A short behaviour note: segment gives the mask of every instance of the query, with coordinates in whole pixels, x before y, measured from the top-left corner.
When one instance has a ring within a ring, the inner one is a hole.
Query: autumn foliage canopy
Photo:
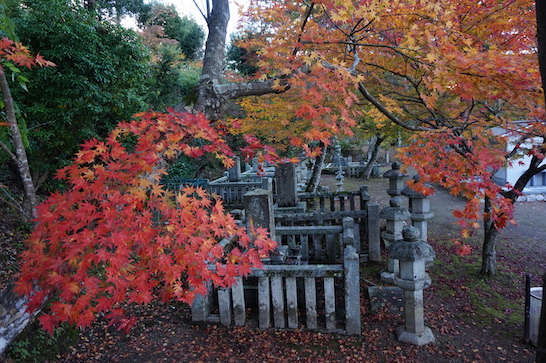
[[[286,93],[241,102],[248,114],[242,125],[268,136],[271,130],[296,146],[314,145],[318,140],[327,144],[331,135],[344,134],[351,137],[355,128],[372,129],[374,133],[397,132],[407,146],[397,155],[404,165],[415,167],[423,182],[415,187],[426,193],[425,182],[439,183],[455,194],[465,196],[470,201],[465,209],[456,212],[465,235],[469,235],[483,217],[500,229],[512,219],[512,200],[505,198],[504,190],[512,190],[512,185],[497,185],[492,181],[496,170],[529,156],[545,157],[542,143],[533,145],[525,142],[546,134],[541,86],[536,53],[536,21],[533,0],[489,1],[372,1],[337,0],[295,1],[252,1],[244,15],[246,36],[238,44],[255,53],[254,64],[261,70],[254,75],[259,81],[277,77],[277,90],[290,89]],[[486,197],[491,204],[491,209],[482,214],[480,201]],[[506,147],[511,140],[520,148],[512,152]],[[513,123],[519,120],[528,120],[526,127]]]
[[[203,189],[189,186],[173,193],[165,189],[160,181],[165,172],[162,162],[183,153],[194,158],[211,152],[229,165],[231,152],[220,135],[203,116],[171,112],[138,114],[133,121],[120,124],[105,141],[92,140],[85,143],[71,165],[59,171],[57,178],[66,182],[68,190],[54,193],[38,207],[39,218],[37,227],[29,238],[27,249],[22,256],[21,276],[17,288],[18,293],[31,295],[30,309],[36,309],[47,296],[53,302],[47,313],[39,318],[43,327],[50,331],[61,322],[68,322],[81,327],[89,326],[98,313],[106,313],[113,323],[124,329],[133,322],[125,317],[122,307],[130,303],[144,304],[156,299],[191,302],[195,295],[206,292],[206,283],[211,281],[217,286],[230,286],[236,276],[249,274],[251,268],[261,266],[261,258],[276,246],[263,229],[254,230],[251,238],[223,208],[221,200],[207,194]]]

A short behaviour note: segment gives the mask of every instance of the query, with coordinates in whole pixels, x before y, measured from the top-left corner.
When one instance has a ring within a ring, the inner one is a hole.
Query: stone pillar
[[[419,239],[419,230],[412,226],[404,228],[403,235],[403,240],[399,240],[392,244],[389,250],[389,255],[393,258],[399,260],[400,267],[399,272],[395,278],[395,284],[404,290],[404,305],[405,325],[397,328],[396,332],[398,340],[420,346],[436,341],[430,329],[424,325],[424,311],[423,290],[431,285],[431,280],[425,269],[425,262],[434,260],[435,254],[431,246]]]
[[[366,210],[366,221],[362,221],[365,223],[365,228],[360,227],[360,253],[365,253],[366,251],[362,250],[362,246],[367,239],[368,245],[368,261],[373,262],[381,262],[380,232],[379,205],[374,202],[370,202],[370,196],[368,192],[368,186],[364,185],[360,187],[360,207],[362,210]]]
[[[337,192],[342,192],[343,190],[343,181],[344,177],[343,166],[343,159],[341,153],[341,146],[338,141],[339,140],[335,139],[334,143],[334,167],[338,168],[336,172],[336,180]]]
[[[409,198],[409,211],[411,214],[412,225],[420,231],[421,240],[427,243],[428,237],[428,220],[432,218],[435,214],[430,211],[430,201],[427,196],[412,189],[408,185],[400,192],[405,196]],[[416,174],[413,178],[414,183],[420,181],[420,176]]]
[[[297,188],[296,165],[293,163],[284,163],[276,165],[275,176],[275,181],[277,200],[275,207],[275,212],[288,213],[296,213],[305,212],[306,206],[306,202],[299,202],[297,192]]]
[[[382,233],[383,240],[387,248],[394,242],[402,238],[402,230],[405,224],[405,221],[411,217],[410,213],[406,209],[401,207],[401,199],[400,201],[401,192],[404,186],[404,179],[406,175],[400,171],[400,163],[394,162],[391,169],[384,173],[383,177],[389,179],[389,185],[387,192],[391,197],[389,204],[391,205],[380,211],[380,218],[386,220],[386,231]],[[381,273],[382,280],[390,283],[394,282],[394,276],[398,269],[398,262],[389,256],[387,271]]]
[[[236,157],[235,155],[234,160],[235,161],[234,166],[229,169],[228,170],[228,180],[229,182],[233,182],[240,181],[241,179],[241,166],[240,159],[237,155]]]
[[[270,233],[270,238],[274,239],[275,235],[273,205],[272,194],[271,190],[259,189],[255,189],[255,190],[248,192],[244,195],[245,223],[247,226],[260,227],[266,228]]]
[[[355,244],[354,229],[354,220],[348,216],[343,219],[343,237],[344,253],[343,260],[345,280],[345,302],[346,324],[346,333],[349,335],[360,335],[361,331],[360,296],[360,286],[359,257],[354,245]]]
[[[398,195],[390,199],[390,206],[381,210],[379,217],[386,220],[386,230],[381,235],[386,246],[388,248],[396,241],[402,239],[402,232],[407,219],[409,219],[411,215],[406,209],[401,207],[400,198]],[[388,282],[393,283],[395,275],[398,271],[398,261],[392,258],[389,253],[388,260],[388,270],[381,273],[381,280]]]

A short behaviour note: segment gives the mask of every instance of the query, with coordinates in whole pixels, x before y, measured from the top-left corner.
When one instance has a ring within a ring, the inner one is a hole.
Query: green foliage
[[[197,89],[201,72],[201,68],[193,62],[188,62],[183,60],[183,55],[178,47],[170,45],[165,45],[157,48],[157,53],[155,57],[155,61],[151,67],[151,75],[148,82],[149,92],[147,95],[147,101],[154,110],[164,110],[168,107],[175,107],[181,103],[189,105],[195,103],[197,96]]]
[[[201,74],[201,68],[194,63],[187,62],[182,65],[178,77],[178,82],[181,88],[181,92],[183,101],[187,104],[192,104],[196,102],[197,98],[197,89],[199,82]]]
[[[47,173],[67,164],[81,142],[86,139],[105,136],[120,120],[129,119],[131,115],[148,107],[144,100],[145,84],[148,74],[148,52],[134,32],[108,23],[97,21],[90,12],[68,0],[25,0],[24,6],[13,10],[13,19],[19,39],[35,52],[39,52],[45,58],[56,63],[57,67],[34,70],[28,88],[29,92],[14,89],[14,96],[28,123],[30,145],[29,158],[34,172]]]
[[[164,30],[164,34],[165,38],[173,39],[177,41],[181,51],[188,60],[195,60],[202,48],[204,42],[205,34],[202,28],[198,25],[194,19],[185,16],[181,18],[173,5],[167,6],[161,4],[157,4],[152,7],[148,18],[141,18],[146,27],[155,26],[161,26]]]
[[[64,324],[53,330],[53,334],[51,335],[42,329],[39,325],[38,321],[34,320],[8,347],[5,353],[7,357],[15,362],[36,363],[55,360],[59,354],[63,353],[69,346],[75,344],[78,338],[78,331],[67,324]]]
[[[257,57],[256,52],[247,49],[239,46],[237,43],[245,39],[245,36],[240,34],[232,34],[229,47],[227,53],[228,68],[237,72],[244,76],[251,76],[257,73],[259,69],[257,65]]]
[[[16,0],[3,0],[0,4],[0,37],[7,37],[15,41],[19,41],[15,34],[15,25],[10,17],[10,13],[13,8],[20,2]]]
[[[151,8],[151,5],[145,4],[143,0],[95,0],[94,5],[95,9],[88,9],[96,11],[101,19],[115,18],[118,22],[125,16],[135,16],[140,18],[149,12]]]

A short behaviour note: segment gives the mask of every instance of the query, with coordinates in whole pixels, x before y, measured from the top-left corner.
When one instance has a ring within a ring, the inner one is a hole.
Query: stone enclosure
[[[223,198],[226,205],[243,224],[251,220],[253,224],[267,228],[278,243],[277,250],[264,260],[264,270],[255,270],[246,278],[239,277],[235,285],[227,289],[216,289],[210,286],[208,295],[197,298],[192,307],[193,321],[216,322],[226,325],[256,324],[259,328],[294,329],[300,328],[349,334],[361,334],[360,308],[362,303],[359,268],[361,264],[379,262],[381,258],[381,239],[388,248],[389,268],[381,276],[386,282],[399,286],[404,292],[404,311],[406,324],[396,330],[400,340],[419,345],[435,341],[431,330],[424,326],[424,307],[422,290],[431,284],[425,265],[434,258],[434,250],[426,243],[427,221],[431,216],[427,198],[404,187],[404,176],[396,163],[384,176],[389,179],[390,206],[380,211],[377,204],[371,202],[365,185],[357,192],[324,192],[312,194],[300,192],[308,171],[302,164],[281,164],[273,168],[266,168],[260,175],[255,169],[240,173],[240,164],[237,159],[235,167],[219,179],[208,183],[209,190]],[[409,199],[409,211],[402,208],[399,201],[403,196]],[[380,219],[384,220],[385,230],[380,234]],[[407,224],[415,225],[408,229]]]

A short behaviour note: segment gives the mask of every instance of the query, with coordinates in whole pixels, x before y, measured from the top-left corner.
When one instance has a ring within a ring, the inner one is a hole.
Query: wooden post
[[[285,326],[285,319],[284,312],[285,308],[284,305],[283,280],[282,276],[273,276],[270,278],[271,286],[271,293],[273,309],[274,327],[283,329]]]
[[[307,328],[309,329],[317,329],[317,322],[316,293],[315,278],[311,277],[307,278],[307,276],[304,280],[305,290],[305,300],[306,308]]]
[[[531,295],[530,297],[531,291],[531,277],[528,273],[525,276],[525,304],[524,337],[524,342],[525,344],[529,344],[530,338],[530,303]]]
[[[217,292],[218,296],[218,300],[220,320],[221,324],[225,326],[231,326],[231,309],[230,288],[219,288]]]
[[[334,279],[330,277],[324,277],[324,293],[325,307],[326,329],[329,330],[334,330],[336,327],[335,304],[335,298]]]
[[[296,277],[286,277],[285,281],[286,285],[286,298],[288,318],[288,328],[295,329],[298,327],[298,309],[297,294]]]
[[[258,286],[259,308],[259,328],[264,329],[268,329],[270,326],[270,282],[269,277],[262,277],[264,276],[258,278]]]
[[[209,282],[207,285],[209,292],[206,296],[201,295],[197,295],[194,299],[192,303],[191,309],[192,321],[206,321],[209,314],[210,308],[210,298],[209,296],[211,287]]]
[[[231,287],[233,304],[233,308],[234,322],[236,326],[244,326],[246,321],[246,309],[244,297],[244,293],[243,280],[241,276],[235,277],[236,283]]]

